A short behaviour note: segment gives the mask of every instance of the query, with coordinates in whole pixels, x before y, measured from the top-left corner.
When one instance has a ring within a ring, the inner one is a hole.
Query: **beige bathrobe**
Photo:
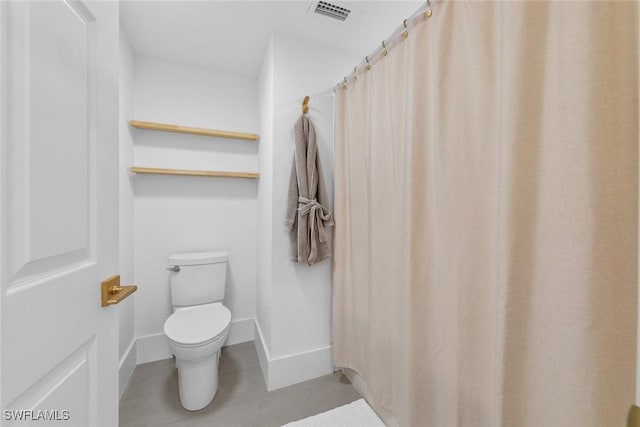
[[[305,113],[297,122],[294,127],[295,139],[295,151],[289,187],[287,217],[286,224],[290,232],[292,260],[296,262],[304,262],[310,265],[314,264],[331,255],[330,239],[331,233],[326,228],[334,225],[333,217],[329,209],[327,192],[321,169],[318,155],[315,128]]]

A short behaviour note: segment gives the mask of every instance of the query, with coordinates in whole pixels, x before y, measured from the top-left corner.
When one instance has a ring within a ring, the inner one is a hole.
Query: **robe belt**
[[[297,210],[300,216],[309,216],[309,224],[310,230],[309,234],[311,249],[309,256],[309,262],[315,261],[318,255],[317,242],[315,238],[314,239],[317,229],[318,241],[323,243],[326,242],[326,234],[324,225],[324,221],[328,221],[331,220],[332,216],[331,212],[325,207],[318,203],[317,199],[310,199],[300,196],[298,199],[299,206]]]

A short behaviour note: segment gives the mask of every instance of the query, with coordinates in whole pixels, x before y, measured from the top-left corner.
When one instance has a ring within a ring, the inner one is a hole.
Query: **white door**
[[[117,314],[113,307],[101,308],[100,281],[117,272],[118,198],[117,184],[118,108],[118,3],[69,0],[0,2],[0,211],[1,227],[0,360],[2,425],[117,426],[118,397],[117,386]]]

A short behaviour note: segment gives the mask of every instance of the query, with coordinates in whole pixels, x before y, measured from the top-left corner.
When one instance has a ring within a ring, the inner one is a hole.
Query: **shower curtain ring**
[[[368,72],[371,68],[371,66],[368,56],[365,57],[367,65],[366,64],[366,69]]]
[[[355,66],[354,69],[353,73],[354,75],[354,81],[358,80],[357,79],[357,66]]]
[[[385,41],[382,41],[383,53],[382,51],[383,55],[383,56],[387,56],[388,54],[388,50],[387,52]]]
[[[427,17],[431,17],[432,16],[431,1],[429,0],[427,0],[427,6],[426,15]]]
[[[346,75],[344,78],[343,89],[346,90],[347,88],[347,80]]]
[[[409,33],[408,32],[407,23],[407,19],[405,19],[403,23],[405,31],[403,32],[403,36],[405,39],[408,38]]]

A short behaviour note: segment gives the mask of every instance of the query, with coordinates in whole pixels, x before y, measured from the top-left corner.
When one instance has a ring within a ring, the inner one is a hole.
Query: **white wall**
[[[257,258],[258,275],[257,280],[257,292],[256,325],[266,342],[270,342],[271,336],[271,295],[272,273],[272,229],[273,167],[274,89],[274,64],[273,37],[265,53],[259,77],[260,143],[258,157],[260,175],[258,191],[258,206],[257,225],[258,229]]]
[[[127,165],[132,164],[133,154],[133,143],[127,122],[127,118],[131,116],[133,109],[132,89],[134,56],[125,34],[120,30],[119,53],[119,271],[122,284],[135,284],[134,267],[134,196]],[[136,294],[116,306],[118,311],[119,329],[120,391],[121,395],[136,365],[134,343],[134,302]]]
[[[262,116],[273,116],[273,144],[261,146],[260,167],[271,168],[270,186],[260,184],[266,195],[271,187],[271,244],[269,249],[260,244],[259,263],[271,262],[271,277],[264,280],[271,285],[259,286],[259,292],[266,292],[259,299],[258,313],[265,309],[268,314],[259,316],[258,320],[262,335],[257,345],[268,388],[273,389],[328,373],[332,371],[331,348],[331,260],[326,260],[312,267],[291,262],[289,254],[289,236],[284,224],[287,201],[288,184],[293,153],[293,126],[301,114],[301,103],[304,95],[311,95],[309,115],[316,127],[320,156],[325,174],[325,181],[332,197],[333,175],[333,95],[326,90],[331,88],[362,59],[355,55],[303,42],[292,38],[275,35],[270,48],[271,56],[266,56],[260,83]],[[273,80],[267,79],[270,60],[273,62]],[[261,204],[260,216],[266,216],[269,207]],[[274,98],[269,102],[269,84]],[[267,170],[261,169],[263,180],[267,175]],[[318,92],[325,92],[325,95],[313,96]],[[268,131],[268,122],[261,132]]]
[[[253,339],[256,287],[256,237],[257,181],[248,179],[154,176],[137,175],[133,178],[135,197],[135,277],[139,288],[135,302],[138,364],[170,356],[163,330],[164,322],[171,312],[169,276],[166,270],[168,255],[174,252],[209,250],[227,250],[229,255],[225,305],[232,311],[232,326],[227,345]],[[204,69],[136,55],[134,70],[134,111],[131,119],[217,129],[258,133],[257,101],[257,80],[218,73]],[[134,162],[137,166],[237,171],[256,171],[258,143],[254,141],[233,140],[200,136],[139,130],[133,130],[134,148]]]

